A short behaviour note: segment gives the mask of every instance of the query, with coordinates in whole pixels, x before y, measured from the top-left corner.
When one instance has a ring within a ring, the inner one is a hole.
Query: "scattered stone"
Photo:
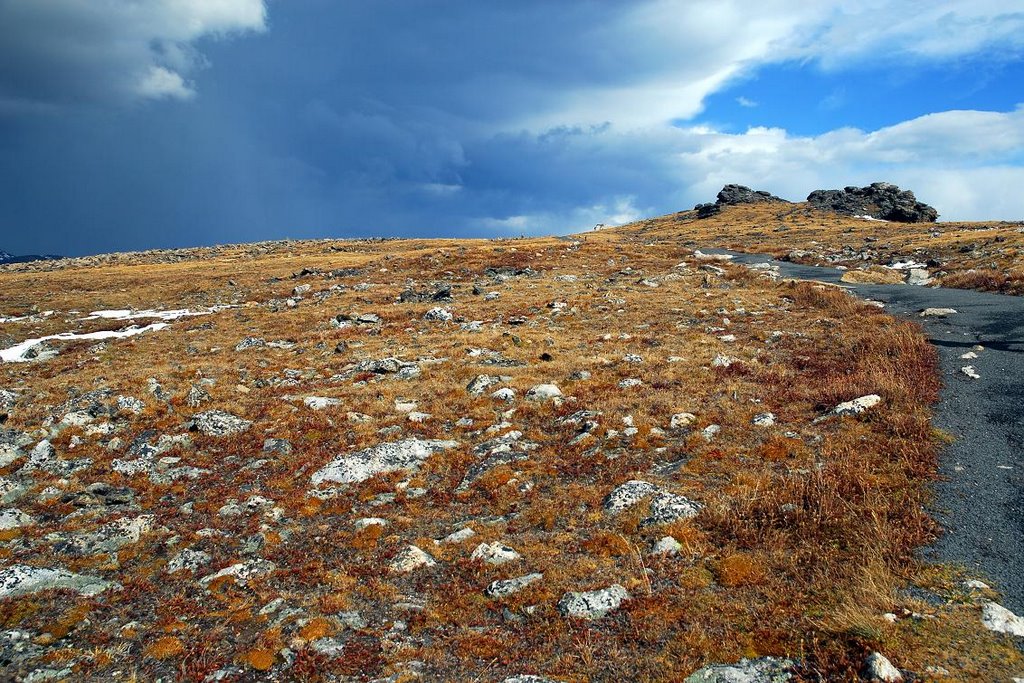
[[[860,414],[880,404],[882,400],[879,395],[871,394],[854,399],[850,401],[841,403],[833,408],[832,413],[839,416]]]
[[[276,566],[273,562],[261,558],[257,558],[249,561],[231,565],[213,574],[200,579],[200,584],[207,585],[218,579],[229,577],[233,578],[235,582],[241,585],[245,585],[251,580],[264,577],[276,571]]]
[[[380,444],[349,455],[340,455],[321,469],[312,475],[312,482],[317,485],[324,482],[355,483],[364,481],[378,474],[402,470],[416,470],[424,460],[438,452],[459,446],[458,441],[433,440],[422,440],[415,438],[410,438],[399,441]]]
[[[670,426],[671,429],[676,430],[683,429],[693,424],[697,419],[695,415],[691,413],[684,413],[676,413],[671,417]]]
[[[491,543],[482,543],[475,548],[470,557],[471,560],[477,561],[481,561],[489,565],[496,566],[521,559],[521,555],[512,548],[498,542]]]
[[[493,399],[507,402],[514,401],[516,394],[513,388],[504,387],[492,393],[491,396]]]
[[[787,683],[793,679],[791,671],[795,664],[790,660],[771,657],[766,657],[753,660],[743,658],[735,664],[719,664],[709,665],[704,667],[685,679],[685,683]]]
[[[980,376],[977,372],[973,366],[969,365],[961,368],[961,373],[969,378],[974,379],[980,379]]]
[[[1024,638],[1024,617],[1020,617],[1004,607],[994,602],[989,601],[983,606],[982,617],[982,624],[989,630]]]
[[[182,571],[186,571],[193,573],[200,568],[211,563],[212,558],[208,553],[191,549],[184,549],[169,561],[165,569],[167,573],[176,573]]]
[[[186,404],[188,407],[195,408],[208,401],[212,400],[211,395],[201,386],[193,384],[188,392],[186,396]]]
[[[190,429],[198,431],[207,436],[222,437],[244,432],[252,426],[252,422],[226,412],[218,410],[214,410],[194,415],[191,422]]]
[[[16,529],[32,525],[36,522],[31,516],[20,510],[15,508],[0,510],[0,531]]]
[[[602,589],[586,592],[568,592],[558,601],[557,608],[563,616],[579,619],[598,619],[619,608],[622,602],[630,597],[625,588],[618,584],[613,584],[612,586]]]
[[[329,408],[341,406],[344,403],[340,399],[316,396],[304,397],[303,401],[304,405],[308,408],[315,411],[320,411]]]
[[[421,549],[414,545],[409,545],[397,556],[393,559],[389,566],[390,570],[394,573],[403,574],[408,573],[420,568],[435,566],[437,563],[431,556]]]
[[[265,339],[257,337],[246,337],[235,346],[234,351],[239,352],[256,348],[262,348],[266,346],[266,342]]]
[[[776,416],[770,412],[764,412],[756,415],[752,418],[752,424],[761,427],[770,427],[775,425],[776,421]]]
[[[652,554],[657,555],[676,555],[682,550],[683,546],[672,536],[665,536],[657,541],[652,548]]]
[[[615,488],[605,499],[603,503],[604,510],[609,514],[616,515],[634,506],[646,498],[651,497],[648,509],[649,516],[640,522],[642,526],[660,525],[697,516],[702,508],[700,504],[685,497],[661,490],[653,484],[640,480],[631,480]]]
[[[423,319],[428,321],[447,322],[454,320],[454,316],[448,309],[437,307],[429,310],[423,317]]]
[[[925,286],[932,283],[932,279],[929,274],[928,270],[925,268],[912,268],[907,271],[906,285],[915,286]]]
[[[466,540],[476,535],[476,532],[471,528],[465,527],[450,534],[439,541],[440,544],[456,544]]]
[[[486,596],[495,599],[502,599],[521,591],[530,585],[543,579],[543,574],[539,573],[532,573],[527,575],[511,579],[493,581],[484,591]]]
[[[475,395],[481,395],[490,387],[502,382],[501,377],[486,375],[478,375],[468,384],[466,388],[469,393]]]
[[[639,386],[643,383],[641,379],[635,378],[628,378],[622,380],[618,383],[618,387],[624,389],[634,388]]]
[[[729,368],[736,360],[724,354],[719,353],[713,358],[711,365],[714,368]]]
[[[263,448],[263,452],[267,454],[276,454],[286,456],[291,454],[293,448],[291,442],[285,439],[269,438],[264,441]]]
[[[526,399],[534,401],[542,401],[551,399],[561,397],[562,393],[557,385],[551,384],[539,384],[530,388],[526,394]]]
[[[75,574],[62,569],[40,568],[23,565],[14,565],[0,570],[0,599],[17,597],[52,589],[69,589],[88,596],[96,595],[110,589],[120,589],[120,585],[94,577]]]
[[[135,415],[141,414],[145,409],[145,404],[140,400],[131,396],[118,396],[116,400],[116,404],[119,411],[131,413]]]
[[[935,317],[944,318],[957,313],[957,310],[952,308],[925,308],[920,312],[919,316],[923,318],[928,317]]]
[[[877,652],[872,652],[866,659],[863,672],[863,676],[869,681],[877,681],[883,683],[900,683],[905,679],[900,672],[885,656]]]

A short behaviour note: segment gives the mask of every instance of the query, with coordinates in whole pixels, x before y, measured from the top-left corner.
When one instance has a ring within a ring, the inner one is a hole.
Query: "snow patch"
[[[155,323],[142,327],[132,325],[126,329],[115,331],[101,331],[81,334],[73,333],[64,333],[29,339],[9,348],[0,350],[0,361],[7,362],[27,362],[33,359],[24,356],[30,349],[43,342],[51,340],[64,341],[87,340],[99,340],[130,337],[153,331],[158,331],[170,326],[166,323]]]

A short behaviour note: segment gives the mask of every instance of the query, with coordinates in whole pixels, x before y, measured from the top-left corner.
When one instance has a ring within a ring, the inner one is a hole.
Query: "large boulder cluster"
[[[877,182],[862,188],[849,186],[841,190],[816,190],[808,195],[807,200],[813,207],[846,215],[859,216],[891,221],[912,223],[935,222],[939,216],[936,209],[917,200],[913,192],[901,189],[895,185],[883,182]]]
[[[734,184],[726,184],[718,194],[715,203],[698,204],[695,208],[699,218],[707,218],[720,213],[723,206],[764,203],[770,202],[789,203],[788,201],[762,190],[753,190],[746,186]]]

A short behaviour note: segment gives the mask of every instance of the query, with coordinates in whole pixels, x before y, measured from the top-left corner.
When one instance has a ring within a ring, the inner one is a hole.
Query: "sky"
[[[0,0],[0,251],[70,255],[289,238],[326,237],[489,237],[564,233],[683,210],[713,198],[724,183],[741,183],[798,201],[812,191],[884,180],[898,184],[939,209],[941,220],[1021,220],[1024,211],[1024,0],[758,0],[517,0],[513,3],[482,0]]]

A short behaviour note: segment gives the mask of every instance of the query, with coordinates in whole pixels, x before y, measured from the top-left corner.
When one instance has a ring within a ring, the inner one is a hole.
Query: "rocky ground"
[[[574,238],[501,241],[285,242],[18,265],[0,271],[0,497],[0,664],[5,678],[19,680],[117,680],[558,681],[1009,680],[1024,673],[1019,644],[1024,625],[977,577],[916,559],[936,529],[924,511],[942,437],[928,422],[938,388],[935,352],[916,328],[829,286],[777,281],[773,270],[725,263],[668,234],[689,219],[668,219]],[[736,221],[735,211],[778,211],[770,203],[729,208],[707,221]]]

